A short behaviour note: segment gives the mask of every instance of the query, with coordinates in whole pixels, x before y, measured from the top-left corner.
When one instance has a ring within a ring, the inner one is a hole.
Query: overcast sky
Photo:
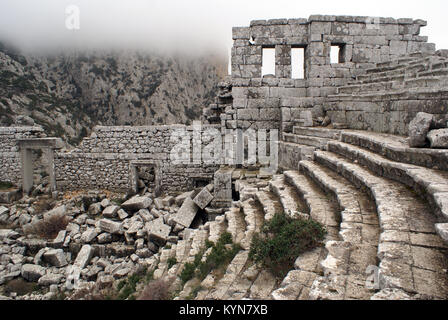
[[[122,48],[151,48],[176,49],[203,52],[203,48],[215,48],[228,52],[232,44],[231,35],[231,26],[247,26],[253,19],[287,18],[307,18],[312,14],[352,15],[423,19],[428,20],[428,26],[422,29],[422,35],[429,35],[429,41],[436,43],[438,49],[448,48],[448,38],[445,34],[448,24],[447,14],[448,2],[441,0],[409,0],[405,1],[379,0],[371,1],[349,0],[312,0],[306,1],[290,0],[114,0],[0,0],[0,40],[12,41],[23,49],[36,49],[72,47],[93,48],[117,47]],[[70,5],[76,5],[80,10],[80,29],[75,31],[66,29],[66,8]]]

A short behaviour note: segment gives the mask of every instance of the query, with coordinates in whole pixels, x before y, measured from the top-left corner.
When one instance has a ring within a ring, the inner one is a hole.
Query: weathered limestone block
[[[117,215],[118,213],[118,217],[121,221],[122,220],[126,219],[129,215],[128,214],[125,210],[121,209],[119,211],[118,209]]]
[[[98,234],[95,228],[88,228],[81,236],[81,242],[86,243],[90,243],[97,235]]]
[[[46,274],[48,275],[44,275],[38,279],[38,284],[44,286],[48,286],[60,283],[63,277],[62,275],[58,274]]]
[[[43,254],[43,259],[47,262],[56,267],[62,267],[67,265],[68,263],[66,259],[66,257],[63,250],[61,249],[51,249],[49,250]]]
[[[67,232],[66,230],[61,230],[58,234],[56,238],[53,240],[53,244],[55,247],[59,247],[62,246],[65,240]]]
[[[93,250],[91,246],[86,244],[87,245],[83,245],[77,256],[73,265],[81,269],[84,269],[86,265],[87,266],[91,259],[93,254]]]
[[[54,216],[64,216],[66,213],[66,206],[64,205],[57,207],[45,213],[43,217],[45,218],[43,219],[48,219]]]
[[[193,201],[199,208],[203,209],[208,206],[213,199],[214,198],[212,194],[209,191],[207,187],[206,187],[202,189],[193,200]]]
[[[45,273],[45,268],[42,267],[38,265],[28,264],[26,264],[22,266],[21,274],[23,278],[31,282],[35,282],[39,280],[39,278],[46,274]]]
[[[113,234],[119,234],[122,230],[122,224],[111,220],[105,219],[101,219],[99,223],[99,227],[102,231],[107,232]]]
[[[433,130],[428,133],[427,138],[429,139],[431,148],[435,148],[448,149],[448,129],[439,129],[437,130]]]
[[[115,205],[110,205],[112,206],[107,206],[103,211],[103,216],[107,218],[113,218],[117,216],[117,212],[119,211],[120,207]]]
[[[128,200],[121,205],[121,207],[125,210],[133,211],[137,211],[141,209],[145,209],[151,206],[152,202],[152,199],[148,197],[144,196],[139,196],[137,195]]]
[[[199,208],[196,204],[192,199],[188,197],[185,200],[178,212],[173,216],[172,220],[177,223],[187,228],[190,227],[190,226],[194,219],[199,209]]]
[[[433,116],[434,115],[422,112],[419,112],[414,119],[410,122],[409,127],[409,143],[410,147],[423,147],[426,145],[426,141],[427,135],[430,129],[431,124],[433,121]]]
[[[91,216],[96,216],[100,214],[102,209],[101,203],[93,203],[95,204],[91,204],[88,209],[88,214]]]
[[[2,206],[0,206],[0,215],[1,215],[8,212],[10,210],[6,207]]]
[[[159,218],[157,219],[152,221],[146,224],[145,228],[146,227],[149,238],[149,241],[155,241],[166,242],[167,238],[168,238],[171,231],[171,227],[165,224],[163,218]]]

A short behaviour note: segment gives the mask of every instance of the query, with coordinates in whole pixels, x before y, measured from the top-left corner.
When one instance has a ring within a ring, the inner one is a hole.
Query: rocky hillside
[[[93,125],[142,125],[187,123],[200,117],[203,107],[212,102],[215,96],[217,83],[225,76],[226,64],[225,59],[209,56],[205,58],[133,52],[92,52],[86,53],[74,52],[51,56],[23,55],[15,50],[0,44],[0,126],[9,126],[21,122],[26,124],[34,122],[44,127],[49,135],[59,136],[72,145],[76,144],[89,133]]]

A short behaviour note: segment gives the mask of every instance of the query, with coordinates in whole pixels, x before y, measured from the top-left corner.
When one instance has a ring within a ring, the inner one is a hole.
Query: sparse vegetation
[[[147,285],[137,300],[169,300],[171,299],[171,295],[170,290],[171,281],[170,281],[166,279],[157,279],[159,280],[154,280],[148,283]]]
[[[54,239],[58,235],[59,231],[64,230],[67,226],[69,222],[68,216],[63,215],[54,215],[43,219],[26,227],[24,231],[27,234],[37,235],[38,236],[45,239]]]
[[[207,240],[206,245],[196,256],[192,263],[186,263],[180,277],[184,284],[195,277],[202,281],[211,271],[225,267],[235,256],[241,249],[240,245],[233,243],[231,234],[226,232],[222,234],[216,243],[216,244]],[[211,248],[211,250],[205,259],[203,259],[204,253]]]
[[[3,288],[4,294],[17,293],[18,296],[22,296],[27,294],[41,290],[41,288],[37,283],[33,282],[29,282],[21,278],[16,278],[18,279],[9,280],[11,281],[7,282]]]
[[[14,186],[11,182],[7,181],[0,181],[0,191],[3,190],[7,190],[13,188]]]
[[[177,264],[177,259],[175,257],[170,257],[167,261],[167,265],[169,270],[170,269],[175,265]]]
[[[282,277],[292,268],[297,257],[303,253],[321,245],[326,233],[325,228],[319,223],[310,219],[308,220],[300,217],[296,218],[292,218],[284,213],[278,213],[269,221],[265,222],[260,233],[254,235],[251,245],[249,256],[254,262],[259,263],[264,267],[268,269],[275,275]]]

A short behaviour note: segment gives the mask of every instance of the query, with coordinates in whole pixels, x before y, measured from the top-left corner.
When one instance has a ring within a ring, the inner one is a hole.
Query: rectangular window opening
[[[344,63],[345,61],[344,62],[345,45],[341,44],[332,44],[331,47],[330,55],[331,59],[331,63],[334,64]]]
[[[267,47],[262,49],[262,76],[269,75],[274,75],[275,77],[275,48],[271,47]]]
[[[291,64],[292,74],[291,72],[292,79],[304,79],[305,77],[305,48],[301,47],[299,47],[293,48],[295,47],[291,48]]]

